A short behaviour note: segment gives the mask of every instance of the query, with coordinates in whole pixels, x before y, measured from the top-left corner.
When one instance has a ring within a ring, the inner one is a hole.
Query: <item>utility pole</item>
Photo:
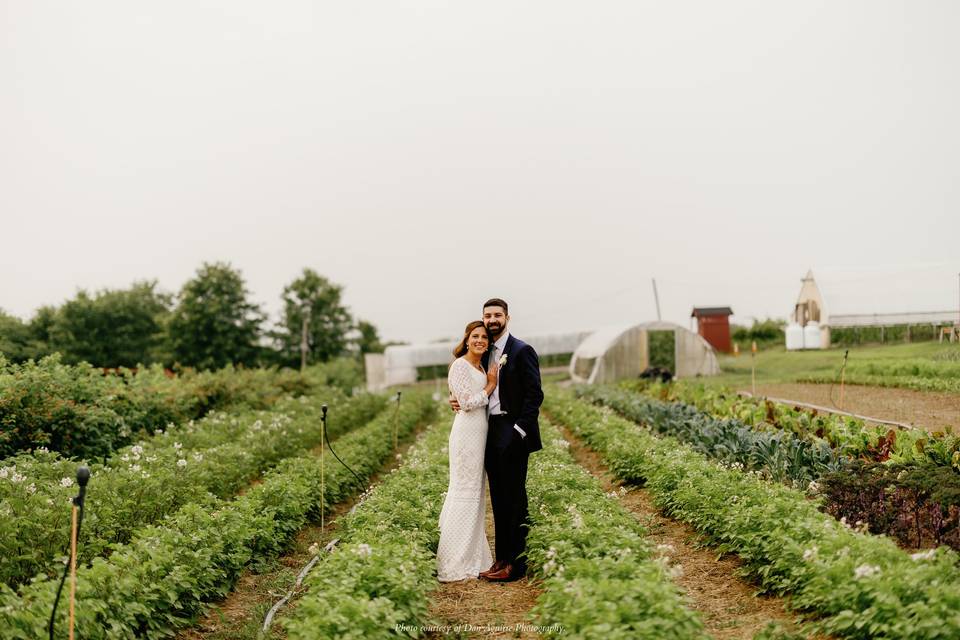
[[[307,361],[308,345],[308,329],[310,314],[310,308],[308,305],[304,310],[302,322],[301,343],[300,342],[301,359],[300,370],[302,374],[305,370]]]
[[[655,279],[656,278],[652,279],[654,298],[655,296],[655,303],[656,305],[658,322],[661,321],[661,314],[658,295],[656,283]]]

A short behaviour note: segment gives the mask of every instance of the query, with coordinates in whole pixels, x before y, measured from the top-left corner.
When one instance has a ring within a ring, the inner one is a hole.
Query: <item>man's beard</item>
[[[494,339],[498,338],[502,334],[505,329],[503,325],[496,323],[492,323],[487,325],[487,329],[491,334]]]

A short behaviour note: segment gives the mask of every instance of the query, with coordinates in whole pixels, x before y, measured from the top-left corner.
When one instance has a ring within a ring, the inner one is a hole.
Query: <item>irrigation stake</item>
[[[321,448],[320,455],[321,477],[321,535],[323,531],[325,523],[325,482],[324,459],[324,453],[325,443],[324,439],[326,430],[328,406],[324,403],[321,408],[322,409],[321,430]]]
[[[397,391],[395,412],[393,417],[394,435],[394,449],[396,450],[398,447],[398,415],[400,406],[401,398],[401,392]]]
[[[71,579],[69,601],[69,621],[68,634],[69,640],[74,640],[75,614],[76,580],[77,547],[80,528],[82,524],[86,487],[90,477],[90,471],[88,467],[82,466],[77,469],[77,482],[79,486],[79,494],[72,499],[70,554],[68,563],[57,590],[48,626],[50,640],[54,639],[54,625],[56,612],[64,582],[68,572]]]
[[[756,341],[752,341],[751,348],[751,371],[752,391],[753,395],[756,395],[755,372],[755,359],[757,351],[757,345]]]
[[[845,372],[849,350],[845,350],[843,361],[841,367],[840,396],[840,402],[838,408],[842,410],[844,405],[844,394]]]

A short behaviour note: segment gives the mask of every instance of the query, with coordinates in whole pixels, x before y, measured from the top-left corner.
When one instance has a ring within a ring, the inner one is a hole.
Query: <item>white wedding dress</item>
[[[485,494],[486,476],[484,468],[484,456],[488,425],[486,407],[488,398],[484,390],[487,380],[486,375],[461,357],[452,363],[448,377],[448,386],[462,409],[456,413],[449,439],[449,466],[450,476],[448,490],[439,519],[440,539],[437,554],[438,581],[449,582],[478,577],[479,572],[487,569],[494,563],[485,530]]]

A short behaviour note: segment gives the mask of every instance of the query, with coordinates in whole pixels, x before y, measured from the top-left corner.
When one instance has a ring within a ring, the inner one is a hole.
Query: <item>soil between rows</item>
[[[960,428],[960,395],[942,392],[918,391],[909,389],[854,385],[845,385],[842,410],[875,418],[906,423],[932,432],[944,430],[948,427]],[[815,404],[828,408],[839,408],[839,385],[804,383],[783,383],[779,384],[757,384],[757,394]]]
[[[632,513],[649,532],[648,540],[657,545],[668,545],[674,549],[668,553],[672,564],[681,566],[682,572],[674,581],[686,593],[688,606],[700,614],[709,634],[718,640],[749,639],[773,621],[788,629],[796,630],[796,625],[782,598],[756,595],[757,587],[739,575],[740,561],[730,554],[718,559],[716,552],[700,546],[700,536],[689,526],[660,514],[647,490],[620,482],[609,470],[598,453],[592,450],[567,428],[560,426],[563,436],[571,443],[570,451],[575,460],[601,481],[605,491],[612,491],[626,485],[627,493],[620,498],[621,504]]]

